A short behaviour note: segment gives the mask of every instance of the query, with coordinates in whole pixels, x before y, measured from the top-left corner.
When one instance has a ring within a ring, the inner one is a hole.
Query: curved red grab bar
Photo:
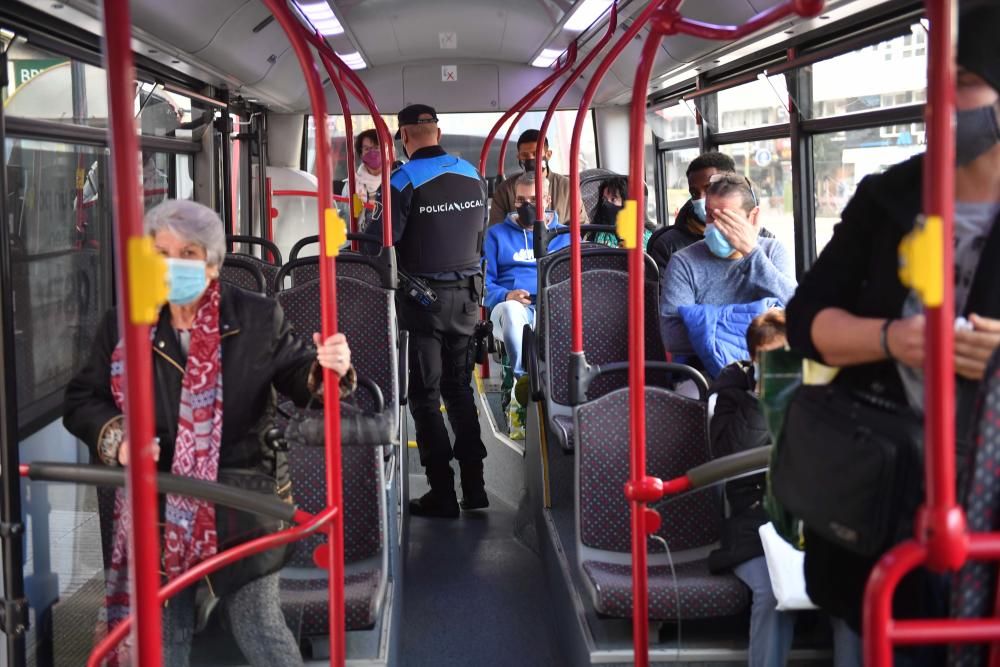
[[[565,61],[561,61],[553,72],[503,114],[490,131],[483,145],[480,156],[479,165],[480,176],[486,177],[486,163],[490,147],[504,122],[516,113],[520,113],[518,120],[522,117],[525,111],[532,106],[551,85],[568,69],[575,63],[577,51],[576,43],[572,42],[567,52]],[[500,172],[502,173],[502,163],[506,144],[509,139],[512,128],[518,122],[515,120],[508,132],[501,150]]]
[[[617,4],[612,2],[607,30],[600,40],[568,77],[553,97],[546,112],[541,125],[536,145],[536,154],[544,149],[548,129],[558,105],[568,91],[599,54],[610,40],[617,28]],[[537,222],[544,224],[543,187],[543,160],[537,159],[536,164],[535,183]],[[579,237],[571,235],[571,244],[575,243],[579,245],[580,241]],[[504,160],[501,156],[501,167]],[[506,139],[503,145],[506,146]]]
[[[158,590],[156,596],[157,608],[170,598],[206,576],[215,572],[224,567],[244,558],[303,539],[331,522],[338,515],[338,508],[330,507],[314,516],[302,513],[303,525],[294,527],[255,539],[222,552],[199,563]],[[87,663],[87,667],[99,667],[107,655],[124,639],[132,624],[133,614],[117,625],[92,651]]]
[[[316,171],[318,182],[319,235],[321,252],[320,270],[321,326],[324,341],[337,331],[336,270],[335,249],[329,245],[326,215],[332,206],[332,192],[330,144],[326,116],[326,100],[321,79],[306,38],[309,34],[292,14],[284,0],[263,0],[286,33],[299,61],[308,90],[314,118],[325,120],[316,124]],[[346,658],[345,638],[343,513],[329,524],[328,532],[327,568],[329,572],[329,627],[331,647],[331,664],[343,666]],[[339,377],[332,370],[323,368],[324,397],[324,421],[327,497],[327,508],[343,508]]]
[[[128,0],[104,0],[103,6],[104,49],[103,62],[107,75],[110,143],[113,179],[113,206],[119,267],[117,274],[118,326],[123,335],[125,358],[125,394],[124,407],[126,436],[130,443],[143,443],[134,450],[128,470],[127,498],[132,515],[132,525],[129,531],[129,566],[133,583],[131,604],[139,616],[132,656],[139,664],[158,667],[162,664],[161,645],[161,618],[156,593],[159,583],[160,541],[158,529],[158,503],[156,485],[156,466],[151,445],[154,436],[155,418],[152,396],[152,358],[148,351],[150,326],[132,321],[140,314],[133,311],[130,275],[133,269],[130,248],[132,241],[143,238],[142,191],[135,162],[139,149],[133,105],[135,75],[131,42],[132,30]]]
[[[654,14],[661,7],[678,7],[680,0],[653,0],[642,11],[618,40],[598,67],[587,86],[581,99],[580,107],[572,133],[569,168],[571,246],[570,255],[571,295],[571,328],[572,332],[571,353],[582,354],[583,350],[582,293],[582,271],[581,246],[577,240],[580,235],[580,218],[579,213],[582,203],[580,192],[580,175],[579,158],[581,147],[583,126],[598,88],[611,67],[625,49],[635,38]]]

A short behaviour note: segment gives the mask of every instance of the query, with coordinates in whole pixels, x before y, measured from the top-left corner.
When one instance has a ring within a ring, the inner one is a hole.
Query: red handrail
[[[570,75],[566,79],[553,97],[545,114],[540,128],[536,145],[536,158],[539,153],[544,151],[548,128],[559,104],[567,92],[604,48],[611,39],[617,27],[617,4],[613,3],[610,10],[610,14],[606,33]],[[537,222],[541,221],[544,227],[543,182],[543,159],[536,159],[535,183]],[[503,160],[502,156],[500,162],[502,168]],[[515,121],[511,126],[517,125]],[[575,243],[580,243],[578,238]],[[506,140],[503,145],[506,146]]]
[[[258,538],[219,553],[199,563],[158,590],[156,600],[161,604],[194,583],[226,566],[243,559],[273,548],[279,547],[304,538],[332,522],[338,513],[338,508],[330,507],[314,516],[304,512],[298,512],[295,518],[301,525]],[[129,630],[135,615],[131,615],[114,628],[92,651],[87,663],[87,667],[100,667],[102,661],[120,642]]]
[[[685,19],[676,11],[680,0],[668,0],[653,15],[632,88],[630,135],[629,198],[635,207],[635,243],[629,250],[629,338],[630,436],[630,479],[625,485],[624,492],[631,505],[634,661],[638,667],[648,667],[648,600],[647,537],[660,523],[660,515],[646,504],[663,495],[663,481],[646,474],[646,457],[644,307],[644,249],[642,244],[645,216],[644,185],[644,136],[646,128],[646,95],[657,52],[664,36],[681,33],[708,39],[737,39],[794,13],[816,15],[823,9],[823,0],[793,0],[761,12],[739,27],[710,25]],[[576,197],[571,199],[574,217],[578,219],[579,189],[578,176],[574,179],[577,185]],[[582,103],[577,125],[582,127],[581,119],[586,109]],[[613,50],[606,60],[615,58],[620,51]],[[578,158],[578,152],[570,159],[575,163]]]
[[[270,193],[276,197],[283,196],[318,197],[318,193],[314,191],[300,190],[275,190]],[[353,200],[349,197],[337,195],[332,195],[331,198],[334,202],[352,204]],[[363,207],[371,211],[375,209],[375,202],[366,202]]]
[[[501,149],[499,173],[502,173],[502,161],[505,154],[505,148],[513,128],[524,114],[551,86],[561,75],[575,63],[577,51],[576,43],[572,42],[565,55],[565,61],[560,58],[554,71],[545,79],[537,85],[509,109],[502,116],[494,125],[484,142],[479,161],[479,171],[481,176],[486,177],[486,163],[490,147],[503,123],[516,113],[520,114],[508,130],[507,134]]]
[[[124,406],[126,437],[132,448],[128,473],[127,496],[133,522],[128,533],[131,606],[138,617],[132,649],[133,661],[146,667],[158,667],[162,664],[161,647],[161,615],[158,600],[160,549],[155,461],[152,448],[155,424],[152,396],[152,358],[149,352],[150,325],[136,323],[131,301],[133,286],[129,277],[137,267],[131,265],[130,245],[143,237],[142,192],[136,167],[139,151],[133,103],[134,72],[129,0],[103,0],[104,63],[107,76],[110,141],[113,180],[113,205],[117,254],[118,328],[122,333],[125,355]]]
[[[328,245],[326,217],[328,212],[332,212],[332,193],[330,145],[326,120],[326,101],[321,78],[307,40],[308,33],[291,13],[285,0],[263,0],[284,30],[297,56],[309,93],[314,118],[325,121],[316,123],[316,173],[318,181],[318,206],[319,212],[321,328],[324,341],[337,331],[336,275],[335,248]],[[331,664],[341,666],[345,664],[345,631],[343,514],[329,523],[327,557],[329,605],[329,626],[331,649]],[[323,368],[327,508],[343,508],[341,445],[341,429],[339,407],[339,378],[332,370]]]

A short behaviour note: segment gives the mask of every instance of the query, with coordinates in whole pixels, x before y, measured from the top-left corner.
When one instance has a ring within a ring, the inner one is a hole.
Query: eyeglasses
[[[758,199],[749,178],[732,172],[721,172],[712,175],[709,179],[710,185],[720,182],[738,186],[745,185],[749,191],[750,195],[755,207],[759,205]]]
[[[530,204],[535,205],[537,200],[535,196],[528,197],[518,196],[515,199],[515,204],[519,207],[525,204]]]

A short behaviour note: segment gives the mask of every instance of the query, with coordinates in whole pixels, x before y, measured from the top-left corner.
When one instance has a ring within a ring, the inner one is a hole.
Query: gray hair
[[[526,172],[518,176],[515,184],[515,188],[519,186],[527,186],[533,189],[535,188],[535,172]],[[543,194],[549,194],[549,183],[548,178],[543,178]]]
[[[223,222],[214,210],[197,202],[186,200],[173,200],[169,199],[162,202],[147,212],[144,218],[144,227],[147,234],[154,237],[160,230],[167,230],[188,241],[202,246],[206,252],[206,263],[211,266],[221,267],[226,253],[226,237]]]

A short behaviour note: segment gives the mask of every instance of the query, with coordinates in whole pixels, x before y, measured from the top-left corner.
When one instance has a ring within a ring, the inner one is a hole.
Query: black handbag
[[[213,596],[221,597],[236,590],[253,580],[280,570],[291,556],[292,545],[286,545],[268,550],[241,560],[223,568],[207,577]],[[285,523],[279,520],[223,506],[215,505],[218,552],[290,527]],[[289,503],[293,502],[290,481],[280,485],[274,476],[254,469],[219,469],[218,482],[254,493],[276,496]]]
[[[801,386],[791,400],[771,471],[771,482],[774,495],[787,511],[801,519],[807,527],[827,540],[861,556],[876,557],[912,532],[912,518],[923,497],[922,458],[923,425],[920,416],[909,407],[834,384],[822,386]]]

